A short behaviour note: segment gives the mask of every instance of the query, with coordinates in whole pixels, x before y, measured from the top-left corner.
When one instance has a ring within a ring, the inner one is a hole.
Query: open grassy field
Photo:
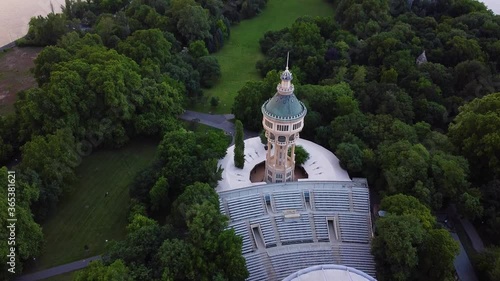
[[[35,271],[101,254],[106,244],[105,240],[118,239],[124,238],[127,219],[129,200],[129,186],[137,172],[141,170],[151,163],[154,158],[158,140],[138,139],[133,141],[124,148],[117,150],[105,150],[97,151],[84,159],[82,163],[77,169],[77,181],[72,187],[70,192],[63,197],[55,215],[43,225],[43,229],[46,243],[44,253],[37,261],[36,267],[29,271]],[[89,247],[88,251],[83,250],[85,245]],[[106,192],[110,192],[108,196],[104,196]]]
[[[240,24],[231,28],[231,36],[222,49],[214,55],[218,60],[221,68],[222,77],[219,82],[212,88],[204,91],[204,100],[194,107],[193,110],[204,112],[225,113],[230,113],[234,98],[239,90],[247,81],[261,79],[255,67],[256,62],[263,58],[259,45],[259,40],[268,30],[279,30],[291,25],[298,17],[306,15],[315,16],[333,16],[334,13],[333,6],[325,0],[295,0],[291,1],[273,0],[269,0],[266,7],[261,14],[252,19],[242,21]],[[215,109],[210,106],[210,99],[213,95],[220,98],[219,106]]]
[[[13,105],[16,100],[16,96],[19,91],[25,90],[36,86],[36,82],[30,69],[34,67],[34,60],[42,48],[38,47],[22,47],[24,48],[15,47],[0,53],[0,115],[10,114],[14,111]]]

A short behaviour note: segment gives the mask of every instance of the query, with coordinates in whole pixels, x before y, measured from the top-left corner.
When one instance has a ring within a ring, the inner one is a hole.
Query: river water
[[[60,12],[60,6],[64,4],[64,0],[0,0],[0,47],[13,41],[23,36],[27,33],[29,20],[32,16],[41,15],[46,15],[51,12],[51,2],[55,12]],[[500,0],[483,0],[484,3],[497,14],[500,14]]]

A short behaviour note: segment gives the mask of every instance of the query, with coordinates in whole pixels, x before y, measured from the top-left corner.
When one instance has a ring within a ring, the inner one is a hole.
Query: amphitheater
[[[312,142],[299,138],[299,133],[302,129],[307,110],[303,104],[295,98],[293,91],[292,76],[287,67],[281,76],[281,82],[277,87],[277,94],[263,105],[263,126],[266,131],[267,145],[262,144],[260,138],[247,139],[244,143],[245,164],[242,170],[234,166],[234,145],[228,148],[226,156],[218,162],[224,170],[217,188],[220,200],[220,211],[229,217],[229,225],[243,240],[242,252],[249,272],[249,281],[316,280],[336,281],[367,280],[375,280],[375,265],[370,250],[370,242],[373,235],[370,208],[369,190],[366,179],[349,177],[348,173],[340,167],[338,158],[328,150]],[[310,158],[301,165],[306,177],[298,178],[294,175],[295,165],[295,145],[301,145],[309,154]],[[250,176],[255,166],[265,162],[265,169],[261,182],[251,182]]]

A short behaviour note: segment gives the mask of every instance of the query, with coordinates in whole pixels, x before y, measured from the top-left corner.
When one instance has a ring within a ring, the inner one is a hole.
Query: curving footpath
[[[230,145],[234,144],[234,138],[235,128],[234,123],[229,121],[236,117],[232,114],[209,114],[186,110],[183,114],[178,117],[181,119],[187,121],[193,121],[209,126],[220,129],[233,136],[233,140]],[[246,139],[258,136],[260,134],[245,130],[244,133],[244,138]]]
[[[89,258],[66,264],[54,267],[44,270],[36,272],[31,274],[26,274],[14,280],[16,281],[30,281],[41,280],[58,275],[77,270],[87,267],[91,261],[100,260],[102,256],[95,256]]]

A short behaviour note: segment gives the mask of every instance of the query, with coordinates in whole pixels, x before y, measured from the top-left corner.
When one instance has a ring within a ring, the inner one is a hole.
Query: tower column
[[[277,92],[270,100],[266,101],[262,107],[263,118],[262,123],[266,132],[266,136],[268,139],[268,150],[266,156],[266,161],[265,178],[267,183],[275,183],[293,181],[294,177],[295,161],[295,144],[298,138],[298,134],[302,129],[305,116],[307,112],[305,105],[296,98],[294,94],[294,86],[291,82],[292,78],[292,74],[288,69],[288,58],[285,71],[281,75],[281,82],[276,86]],[[290,149],[290,156],[287,155]]]

